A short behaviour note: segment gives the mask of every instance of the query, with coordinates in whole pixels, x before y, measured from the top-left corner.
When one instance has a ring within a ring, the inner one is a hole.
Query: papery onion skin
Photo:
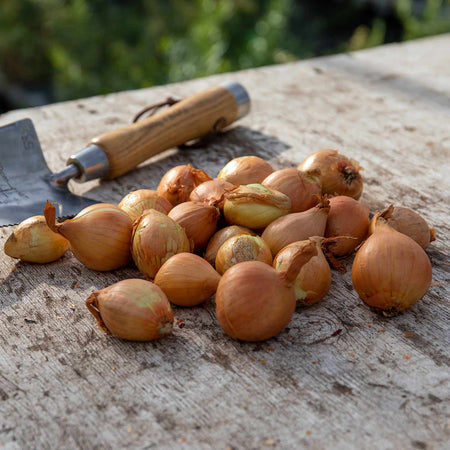
[[[329,250],[336,256],[342,256],[352,253],[357,246],[364,240],[368,233],[369,221],[369,208],[364,204],[348,196],[338,196],[330,198],[330,210],[328,214],[327,223],[325,233],[325,237],[347,236],[352,238],[346,239],[341,239],[328,245]]]
[[[164,263],[156,275],[154,281],[165,293],[168,297],[169,301],[179,306],[194,306],[202,303],[211,297],[216,291],[221,277],[208,262],[199,256],[191,253],[180,253],[173,256]]]
[[[282,193],[275,191],[256,183],[257,184],[242,185],[231,191],[225,195],[224,214],[227,223],[246,227],[257,230],[262,229],[278,218],[289,213],[291,209],[291,202],[288,196]]]
[[[244,156],[233,159],[226,164],[218,174],[217,179],[225,180],[237,186],[242,185],[246,185],[256,183],[261,183],[268,175],[274,171],[271,165],[266,161],[259,157],[251,155],[252,156]]]
[[[93,292],[86,300],[86,306],[97,320],[98,325],[105,333],[113,335],[123,339],[134,341],[148,341],[164,337],[172,331],[174,318],[170,304],[164,292],[157,286],[151,282],[139,279],[127,279],[114,284],[104,289]]]
[[[316,151],[307,157],[297,168],[302,171],[316,170],[320,170],[321,174],[322,188],[322,193],[332,195],[346,195],[359,200],[363,190],[363,180],[359,172],[362,169],[358,162],[338,153],[337,150],[324,149]]]
[[[319,202],[318,197],[321,193],[322,189],[319,172],[305,173],[293,168],[286,168],[274,172],[263,180],[262,185],[274,190],[281,192],[286,195],[291,199],[291,211],[292,213],[305,211],[313,207]]]
[[[287,272],[278,272],[268,265],[259,261],[250,261],[237,264],[229,269],[220,280],[216,295],[216,314],[220,325],[227,335],[235,339],[253,342],[269,339],[279,333],[290,321],[295,310],[296,304],[293,282],[300,269],[316,252],[315,246],[308,244],[309,248],[293,260]]]
[[[305,240],[313,236],[324,236],[329,208],[329,201],[325,195],[318,205],[303,212],[289,214],[278,219],[269,224],[262,234],[262,238],[268,245],[271,249],[273,257],[284,247],[294,242]]]
[[[60,234],[54,232],[49,228],[43,215],[37,215],[29,218],[21,222],[14,230],[8,238],[4,245],[4,253],[12,258],[16,258],[22,261],[41,264],[53,262],[62,257],[70,247],[69,241]]]
[[[272,264],[272,254],[270,249],[260,236],[253,236],[246,233],[242,233],[232,237],[225,241],[219,249],[215,261],[216,270],[222,275],[232,266],[245,261],[260,261],[270,265]]]
[[[109,271],[125,266],[131,259],[130,245],[132,230],[132,222],[127,213],[123,211],[115,205],[104,203],[94,204],[84,209],[72,219],[59,223],[55,223],[56,208],[48,202],[43,210],[47,224],[53,231],[59,233],[69,241],[73,255],[88,268],[99,271]]]
[[[388,225],[397,231],[408,236],[418,243],[423,249],[427,248],[430,243],[436,239],[436,233],[434,229],[429,227],[424,218],[416,212],[408,208],[390,205],[391,206],[374,215],[370,224],[369,233],[372,234],[372,230],[378,216],[380,216],[386,219]]]
[[[310,306],[320,301],[328,292],[330,288],[332,279],[330,267],[321,248],[321,243],[323,238],[314,237],[309,239],[315,243],[317,250],[317,255],[311,258],[300,270],[294,282],[295,293],[297,305],[304,306]],[[304,241],[291,243],[279,251],[273,261],[273,267],[278,271],[286,270],[293,255],[304,245]]]
[[[426,293],[430,286],[432,277],[431,263],[423,249],[413,240],[407,236],[394,230],[384,222],[378,220],[374,233],[367,239],[357,251],[352,268],[352,277],[353,285],[359,296],[364,303],[387,316],[391,316],[406,310],[423,297]]]
[[[184,202],[174,207],[170,212],[168,216],[178,223],[184,230],[188,238],[194,242],[194,251],[198,252],[204,249],[212,235],[216,232],[218,222],[220,218],[220,212],[218,208],[203,203],[193,202]]]
[[[256,233],[248,228],[235,225],[230,226],[226,227],[219,230],[211,237],[207,245],[204,256],[204,259],[214,266],[217,253],[221,245],[228,239],[234,236],[243,233],[247,233],[255,237]]]
[[[267,339],[279,333],[290,321],[295,310],[295,296],[291,287],[280,286],[276,271],[268,272],[261,276],[261,265],[270,268],[267,264],[257,261],[238,263],[224,274],[218,288],[216,296],[216,312],[220,325],[231,338],[247,341],[259,341]],[[232,293],[225,289],[226,283],[232,283],[234,288]],[[249,307],[248,299],[251,294],[255,304]],[[257,294],[262,287],[264,291],[264,296]],[[275,300],[270,302],[266,301],[266,296]],[[264,317],[268,318],[269,324],[264,323]],[[234,324],[239,323],[239,328]]]
[[[151,209],[155,209],[166,214],[172,209],[172,204],[164,198],[158,195],[156,191],[147,189],[142,189],[133,191],[123,197],[118,206],[120,208],[128,214],[132,221],[137,220],[144,210]]]
[[[188,201],[191,193],[195,188],[204,182],[212,180],[212,179],[207,173],[200,169],[195,169],[190,164],[177,166],[169,170],[161,179],[157,189],[158,195],[165,198],[174,206],[184,202]]]
[[[146,210],[141,216],[133,225],[132,250],[133,259],[140,272],[149,279],[153,279],[164,262],[177,253],[188,252],[192,250],[193,245],[189,240],[183,228],[172,219],[163,213],[155,210]]]
[[[215,206],[221,210],[223,210],[224,202],[225,201],[224,194],[229,191],[235,188],[233,184],[228,182],[225,180],[211,180],[203,183],[198,186],[192,191],[190,195],[189,200],[193,202],[201,202],[211,206]]]

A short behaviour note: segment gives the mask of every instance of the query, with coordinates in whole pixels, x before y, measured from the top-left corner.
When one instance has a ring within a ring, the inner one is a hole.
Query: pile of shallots
[[[226,164],[214,180],[202,170],[187,165],[174,167],[163,176],[156,191],[143,189],[128,193],[118,205],[99,203],[85,209],[72,219],[59,223],[55,219],[55,206],[47,202],[43,216],[36,216],[21,223],[5,243],[5,254],[31,262],[46,263],[60,258],[69,248],[78,260],[93,270],[108,271],[125,266],[132,260],[146,279],[126,279],[91,294],[85,302],[104,332],[129,340],[148,341],[171,333],[174,319],[170,303],[185,307],[198,305],[215,295],[217,319],[224,331],[233,338],[248,341],[261,341],[276,335],[289,323],[298,304],[308,306],[316,303],[326,295],[331,285],[331,267],[343,267],[338,259],[356,252],[352,268],[352,282],[363,303],[388,316],[404,311],[425,295],[431,283],[431,264],[424,250],[436,236],[421,216],[407,208],[390,206],[369,218],[369,208],[358,201],[364,187],[359,164],[334,150],[320,150],[308,156],[298,167],[274,171],[269,163],[256,156],[246,156],[234,159]]]

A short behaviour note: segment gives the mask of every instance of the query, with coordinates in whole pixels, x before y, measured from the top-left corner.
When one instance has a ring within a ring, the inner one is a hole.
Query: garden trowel
[[[83,149],[68,159],[66,167],[57,173],[51,173],[45,161],[35,129],[30,119],[25,119],[0,127],[0,226],[14,225],[31,216],[42,214],[47,199],[59,204],[58,218],[76,215],[81,209],[97,202],[90,199],[72,194],[68,189],[68,181],[72,179],[82,182],[98,178],[113,179],[131,170],[150,157],[172,147],[177,146],[222,129],[247,114],[250,108],[250,99],[243,86],[235,82],[228,82],[207,89],[177,102],[160,112],[125,127],[105,133],[95,138]]]

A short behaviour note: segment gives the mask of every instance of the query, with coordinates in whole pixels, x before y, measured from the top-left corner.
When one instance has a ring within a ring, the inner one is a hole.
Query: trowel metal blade
[[[0,127],[0,227],[14,225],[34,215],[42,215],[47,198],[51,202],[57,202],[61,205],[57,210],[57,217],[63,217],[75,215],[83,208],[97,202],[90,199],[72,194],[69,190],[55,185],[51,180],[52,174],[47,165],[33,124],[30,119],[25,119]]]

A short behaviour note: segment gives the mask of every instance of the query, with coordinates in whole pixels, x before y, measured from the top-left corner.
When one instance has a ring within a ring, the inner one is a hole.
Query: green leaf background
[[[2,0],[0,7],[0,97],[5,99],[3,109],[77,98],[157,85],[220,73],[292,61],[313,56],[361,49],[389,42],[419,38],[450,31],[450,0],[397,0],[376,2],[360,0],[306,1],[282,0],[135,0]]]

